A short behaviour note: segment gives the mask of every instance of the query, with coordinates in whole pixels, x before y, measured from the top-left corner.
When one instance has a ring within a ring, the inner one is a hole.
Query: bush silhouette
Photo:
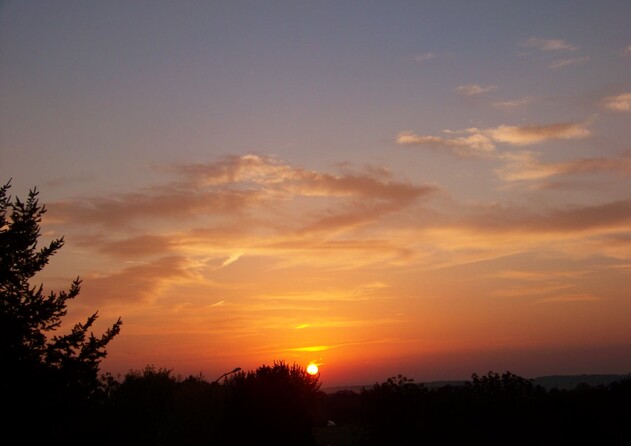
[[[190,376],[184,379],[178,376],[173,376],[170,370],[163,368],[157,369],[153,366],[147,366],[142,370],[133,370],[128,372],[121,383],[115,382],[111,384],[111,391],[106,410],[108,417],[109,430],[105,444],[120,442],[121,437],[130,444],[195,445],[213,444],[218,437],[223,407],[223,389],[207,381],[201,376]]]

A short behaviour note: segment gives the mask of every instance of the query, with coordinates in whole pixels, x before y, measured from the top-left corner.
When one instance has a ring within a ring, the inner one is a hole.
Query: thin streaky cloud
[[[449,134],[465,133],[469,135],[450,138],[428,135],[419,135],[409,131],[400,132],[395,139],[398,145],[415,145],[433,148],[447,148],[459,156],[470,157],[497,156],[495,149],[495,143],[503,143],[520,146],[541,143],[545,141],[586,138],[591,134],[587,128],[588,122],[566,122],[541,125],[526,125],[522,126],[508,125],[501,125],[495,128],[481,129],[473,128],[457,131],[448,131]]]
[[[506,109],[511,109],[521,107],[530,104],[534,102],[534,98],[526,96],[528,97],[523,97],[518,99],[506,101],[496,102],[493,105],[494,107]]]
[[[223,268],[235,262],[243,255],[243,251],[239,251],[232,254],[221,264],[220,268]]]
[[[412,56],[408,59],[412,62],[420,63],[429,60],[433,59],[437,56],[435,54],[431,52],[427,52],[427,53],[420,54]]]
[[[616,174],[625,177],[631,176],[631,157],[599,158],[582,158],[560,163],[542,163],[538,157],[538,153],[526,151],[501,153],[500,157],[506,164],[494,172],[503,180],[511,182],[515,181],[536,180],[548,178],[553,176],[591,174],[595,173]]]
[[[470,231],[498,234],[502,232],[507,233],[536,234],[540,236],[546,233],[551,234],[564,234],[564,236],[594,233],[601,231],[608,232],[621,229],[626,229],[631,221],[631,200],[620,200],[591,205],[577,206],[534,211],[519,207],[496,205],[483,206],[478,209],[471,208],[472,214],[469,218],[460,219],[456,225]]]
[[[167,287],[174,283],[195,279],[190,267],[190,261],[182,256],[168,256],[142,265],[132,266],[110,274],[85,278],[84,283],[85,293],[92,303],[99,302],[124,301],[130,303],[152,301]]]
[[[499,289],[493,292],[493,295],[500,297],[529,297],[537,295],[547,295],[564,290],[572,289],[574,285],[563,283],[546,283],[538,285],[529,284],[526,286],[515,286],[511,288]]]
[[[627,112],[631,111],[631,93],[623,93],[618,95],[614,96],[605,97],[602,101],[602,105],[606,108],[611,110],[623,112]]]
[[[488,156],[496,149],[491,139],[484,135],[477,133],[464,137],[448,138],[426,135],[418,135],[410,131],[405,131],[398,134],[396,140],[397,144],[404,145],[413,145],[424,146],[432,148],[445,148],[450,150],[459,156],[468,157],[473,157]]]
[[[504,162],[503,166],[495,170],[496,175],[504,181],[510,182],[538,180],[552,176],[558,172],[556,166],[544,165],[538,159],[536,153],[529,151],[520,151],[518,152],[512,152],[502,153],[500,157]]]
[[[490,136],[493,140],[514,145],[526,145],[539,143],[549,140],[578,139],[587,137],[591,134],[586,127],[588,123],[578,122],[566,122],[542,125],[526,125],[522,126],[506,125],[501,125],[495,128],[485,130],[484,133]]]
[[[553,69],[557,69],[568,66],[581,64],[589,61],[591,59],[588,57],[582,57],[578,58],[560,59],[554,61],[550,63],[549,68]]]
[[[456,88],[456,91],[460,94],[467,96],[474,96],[479,95],[493,91],[497,89],[498,87],[494,85],[483,86],[476,84],[469,84],[465,85],[461,85]]]
[[[543,51],[574,51],[578,50],[578,47],[562,39],[545,39],[536,37],[532,37],[521,43],[523,47],[534,48]]]
[[[504,270],[490,275],[490,277],[494,277],[504,279],[508,279],[512,281],[549,281],[551,278],[555,280],[561,278],[568,279],[575,279],[579,277],[583,277],[589,273],[589,270],[582,270],[555,270],[535,271],[513,270]]]
[[[602,298],[587,293],[582,293],[578,294],[569,294],[561,295],[545,298],[539,300],[540,303],[563,303],[586,302],[597,302],[603,299]]]

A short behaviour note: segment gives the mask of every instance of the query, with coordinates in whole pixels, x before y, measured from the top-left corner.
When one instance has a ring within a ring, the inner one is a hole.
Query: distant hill
[[[592,374],[570,375],[554,375],[538,377],[533,379],[535,385],[539,385],[547,389],[571,390],[582,384],[586,384],[593,387],[601,386],[605,386],[618,381],[631,378],[631,373],[626,375],[608,374]],[[347,386],[342,386],[323,388],[322,391],[326,393],[335,393],[339,391],[350,391],[358,393],[364,388],[371,388],[374,384],[369,385]],[[458,386],[463,385],[469,380],[453,380],[449,381],[436,381],[422,382],[426,387],[431,388],[442,387],[447,385]]]
[[[554,388],[562,390],[570,390],[576,388],[578,385],[585,384],[595,387],[603,385],[605,386],[623,379],[631,378],[631,374],[622,375],[608,374],[600,374],[588,375],[584,374],[582,375],[556,375],[539,377],[534,379],[534,383],[543,387],[549,390]]]

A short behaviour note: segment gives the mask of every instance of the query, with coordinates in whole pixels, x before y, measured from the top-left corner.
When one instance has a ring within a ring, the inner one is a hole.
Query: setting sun
[[[306,371],[311,375],[316,375],[319,371],[319,369],[317,365],[313,363],[312,363],[308,365]]]

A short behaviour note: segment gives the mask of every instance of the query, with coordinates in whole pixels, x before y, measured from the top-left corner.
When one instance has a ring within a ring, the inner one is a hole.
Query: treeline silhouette
[[[585,384],[570,390],[553,389],[548,390],[510,372],[476,375],[461,385],[430,387],[401,376],[354,391],[343,390],[328,394],[321,390],[319,378],[308,375],[302,367],[279,361],[252,371],[236,373],[219,382],[208,381],[202,375],[183,377],[174,375],[171,370],[149,366],[142,370],[131,371],[118,380],[108,374],[102,377],[100,388],[76,421],[74,433],[66,433],[69,442],[89,437],[90,444],[147,445],[237,445],[245,444],[302,445],[400,445],[433,444],[549,445],[581,444],[631,445],[631,378],[606,385],[593,386]]]

